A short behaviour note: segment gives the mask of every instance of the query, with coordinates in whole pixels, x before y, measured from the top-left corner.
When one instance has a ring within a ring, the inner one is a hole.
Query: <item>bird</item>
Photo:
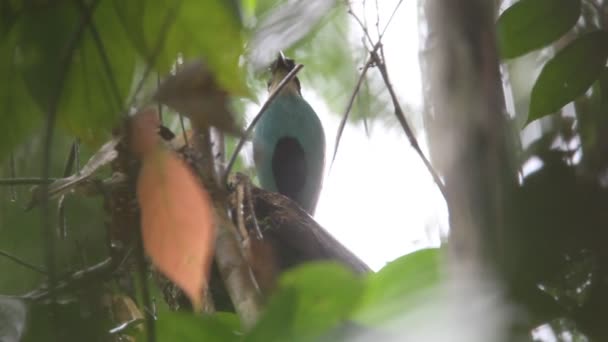
[[[254,129],[253,139],[254,161],[257,176],[262,189],[279,193],[293,200],[305,211],[310,215],[314,214],[322,185],[325,160],[325,136],[322,124],[315,111],[303,97],[301,91],[301,85],[298,78],[294,77],[283,87],[261,116]],[[271,94],[278,86],[281,81],[295,66],[295,61],[285,57],[281,51],[270,67],[271,76],[268,82],[268,90]]]

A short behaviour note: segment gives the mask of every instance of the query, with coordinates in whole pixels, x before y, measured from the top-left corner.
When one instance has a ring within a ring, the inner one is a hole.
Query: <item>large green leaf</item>
[[[195,0],[159,0],[151,1],[139,0],[124,2],[115,0],[115,5],[122,14],[121,24],[125,27],[129,38],[147,63],[154,60],[155,70],[162,74],[169,73],[179,56],[185,61],[202,57],[214,72],[219,83],[230,91],[241,94],[245,92],[244,81],[244,73],[239,67],[239,59],[242,54],[244,44],[242,36],[242,30],[237,5],[233,2],[218,0],[199,1]]]
[[[13,30],[0,38],[0,76],[3,80],[0,84],[0,127],[4,127],[3,132],[0,136],[0,165],[5,160],[9,153],[40,125],[42,121],[39,108],[33,103],[23,80],[19,72],[14,66],[13,62],[15,57],[11,52],[15,52],[18,40],[16,30]]]
[[[359,306],[354,316],[356,321],[367,324],[381,324],[398,314],[408,310],[408,307],[412,308],[421,295],[439,284],[440,278],[440,249],[424,249],[404,256],[388,264],[377,273],[371,274],[367,280],[366,289]]]
[[[196,341],[223,342],[238,341],[240,327],[238,319],[235,314],[227,313],[218,313],[208,316],[202,317],[187,313],[171,312],[166,312],[157,320],[157,333],[159,341],[184,341],[182,342]]]
[[[45,114],[55,101],[58,105],[57,110],[59,123],[84,141],[98,143],[107,137],[124,107],[124,100],[130,88],[135,62],[135,55],[119,23],[119,17],[110,2],[102,1],[95,10],[91,22],[96,31],[84,26],[84,13],[76,4],[63,2],[40,10],[24,10],[12,31],[16,43],[11,50],[1,52],[13,56],[12,61],[23,77],[31,96]],[[11,115],[22,115],[16,112]]]
[[[363,289],[362,280],[338,263],[312,263],[285,273],[280,281],[280,292],[270,302],[264,315],[248,336],[246,341],[308,341],[313,340],[345,320],[356,306]]]
[[[593,31],[579,37],[557,53],[543,68],[532,89],[528,122],[532,121],[552,113],[558,110],[585,92],[599,77],[608,57],[608,34],[604,31]]]
[[[520,0],[503,12],[498,21],[497,26],[498,42],[502,58],[513,58],[547,45],[560,37],[573,27],[579,18],[581,10],[581,0]]]

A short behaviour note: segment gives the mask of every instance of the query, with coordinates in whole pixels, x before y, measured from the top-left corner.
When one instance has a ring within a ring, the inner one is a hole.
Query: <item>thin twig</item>
[[[241,244],[246,253],[249,258],[250,254],[251,256],[250,247],[249,235],[245,224],[244,207],[243,202],[244,204],[245,190],[242,182],[236,185],[236,201],[235,206],[236,210],[236,223],[239,234],[241,238]]]
[[[348,103],[347,107],[342,117],[336,136],[333,157],[330,166],[330,170],[332,169],[337,153],[343,132],[347,121],[351,111],[354,104],[354,101],[359,91],[364,79],[367,72],[374,62],[371,52],[368,60],[367,60],[351,96]],[[374,47],[373,52],[377,51],[381,44],[377,43]]]
[[[379,1],[377,0],[375,0],[375,4],[376,20],[375,24],[376,30],[380,41],[380,27],[379,29],[380,23],[380,16]]]
[[[93,20],[91,20],[90,25],[88,25],[90,32],[92,36],[102,62],[103,67],[106,74],[110,83],[110,86],[117,105],[117,111],[123,111],[122,105],[123,106],[119,88],[117,83],[102,40],[100,35]],[[78,0],[77,3],[81,12],[85,16],[92,16],[88,9],[84,0]]]
[[[401,0],[396,6],[390,18],[382,32],[377,43],[374,44],[369,33],[367,28],[360,19],[354,12],[348,2],[348,12],[359,24],[366,37],[368,38],[373,46],[380,46],[379,52],[382,57],[378,56],[378,52],[376,48],[371,52],[372,61],[373,60],[380,71],[380,72],[391,97],[395,111],[395,114],[403,129],[411,145],[421,158],[425,166],[442,194],[443,197],[447,199],[445,187],[443,183],[422,151],[416,139],[412,130],[407,122],[395,92],[390,82],[384,58],[384,53],[381,42],[382,35],[385,33],[394,15],[402,2]],[[376,6],[378,6],[378,2],[376,0]]]
[[[11,152],[10,157],[10,176],[13,180],[14,179],[16,178],[16,168],[15,157],[13,152]],[[15,188],[12,184],[9,189],[11,198],[10,196],[11,201],[16,201],[17,199],[17,193]]]
[[[162,126],[163,122],[163,118],[162,103],[159,101],[157,101],[157,108],[159,120]],[[157,73],[157,90],[160,86],[161,82],[161,78],[159,73]]]
[[[263,240],[263,235],[260,228],[258,223],[254,206],[253,201],[253,196],[251,188],[251,183],[249,178],[245,178],[245,199],[249,208],[250,212],[250,216],[252,220],[254,232],[258,240]]]
[[[184,118],[183,114],[180,112],[178,112],[179,119],[183,137],[184,143],[186,146],[190,146],[188,137],[187,132],[185,127]],[[179,70],[180,65],[179,61],[175,63],[175,73],[177,74]]]
[[[264,104],[250,124],[244,134],[239,141],[232,155],[223,177],[222,184],[227,184],[229,175],[235,163],[239,153],[243,146],[246,140],[251,134],[256,124],[280,92],[296,75],[304,66],[301,64],[297,64],[283,79],[270,95]]]
[[[56,88],[47,109],[43,142],[42,179],[48,180],[50,176],[51,163],[52,157],[52,145],[54,133],[54,129],[59,103],[65,86],[65,82],[72,63],[72,59],[83,34],[91,19],[90,15],[84,15],[81,19],[80,24],[71,39],[67,45],[66,53],[63,57],[58,74],[59,76]],[[45,257],[49,286],[54,288],[56,280],[55,257],[55,249],[53,231],[53,227],[50,218],[51,212],[49,200],[45,200],[42,204],[41,213],[41,227],[43,231],[43,240],[45,244]],[[50,294],[51,306],[52,317],[56,317],[56,309],[55,292]],[[44,198],[48,198],[48,182],[44,182],[41,187],[41,192]],[[100,1],[95,0],[89,7],[91,15]]]
[[[128,108],[131,108],[134,104],[140,91],[142,90],[146,80],[153,68],[155,63],[158,56],[161,52],[163,47],[169,30],[174,22],[176,18],[182,3],[182,0],[176,2],[174,6],[169,10],[161,27],[158,40],[156,45],[151,55],[146,57],[148,58],[146,68],[141,78],[136,87],[131,100]]]
[[[48,274],[45,270],[40,267],[33,264],[25,261],[5,251],[1,250],[0,251],[0,255],[3,256],[16,263],[27,268],[42,274],[46,275]]]
[[[56,178],[45,178],[47,179],[41,178],[10,178],[8,179],[0,179],[0,186],[7,185],[11,186],[14,185],[34,185],[49,184],[57,180]]]
[[[142,235],[140,230],[138,228],[136,235],[136,260],[139,282],[141,283],[142,299],[144,308],[150,308],[152,303],[147,276],[148,271],[146,262]],[[155,318],[150,315],[145,315],[146,323],[145,325],[147,338],[148,342],[156,342]]]
[[[383,37],[386,31],[394,17],[396,13],[403,1],[404,0],[400,0],[395,7],[384,28],[380,34],[379,32],[379,41],[382,40]],[[377,2],[376,3],[377,5]]]
[[[58,204],[58,236],[63,239],[67,238],[67,228],[65,214],[65,194],[63,194],[59,197]],[[77,150],[77,140],[75,140],[70,147],[70,151],[68,155],[64,169],[63,176],[64,178],[70,176],[73,172],[76,160]]]
[[[20,296],[17,298],[28,300],[44,300],[56,296],[59,291],[67,291],[73,289],[81,290],[85,284],[99,284],[100,281],[103,281],[114,276],[114,272],[116,269],[116,265],[111,257],[106,259],[96,264],[86,268],[73,272],[61,277],[55,286],[50,286],[44,285],[30,292]]]
[[[396,116],[402,127],[411,145],[421,158],[425,166],[445,199],[447,200],[447,194],[443,183],[438,175],[422,151],[412,130],[408,123],[402,110],[396,94],[389,78],[386,66],[377,53],[372,53],[372,56],[375,61],[378,68],[379,69],[392,100]]]
[[[370,46],[374,46],[375,45],[373,40],[367,28],[367,27],[361,20],[354,12],[347,0],[348,11],[348,15],[349,13],[357,22],[362,29],[365,35],[365,36],[370,44]]]

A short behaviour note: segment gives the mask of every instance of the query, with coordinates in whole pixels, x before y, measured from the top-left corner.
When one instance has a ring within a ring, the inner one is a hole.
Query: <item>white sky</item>
[[[400,129],[388,129],[378,123],[371,131],[371,137],[367,137],[363,126],[347,125],[342,137],[340,148],[331,172],[327,173],[315,216],[318,222],[347,247],[377,271],[387,262],[417,249],[439,245],[439,231],[445,231],[447,226],[447,210],[444,202],[426,169]],[[418,60],[418,28],[416,1],[409,0],[402,3],[383,39],[389,72],[394,88],[407,103],[419,108],[422,102]],[[322,100],[303,85],[303,95],[315,109],[323,123],[327,140],[326,169],[328,169],[334,149],[335,137],[340,119],[336,113],[331,113]],[[380,27],[384,27],[398,0],[381,0],[380,5],[381,14]],[[368,1],[367,15],[369,23],[375,23],[374,1]],[[353,22],[353,33],[359,38],[362,30]]]

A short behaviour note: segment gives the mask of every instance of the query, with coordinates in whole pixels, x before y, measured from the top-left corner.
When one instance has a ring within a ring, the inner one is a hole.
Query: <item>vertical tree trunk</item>
[[[431,157],[445,184],[451,226],[449,245],[451,259],[460,271],[471,271],[479,275],[487,274],[491,270],[496,270],[496,276],[502,273],[501,267],[505,257],[501,237],[506,228],[506,203],[516,181],[508,140],[508,132],[495,36],[495,6],[492,0],[424,0],[420,7],[421,16],[427,25],[422,27],[422,49],[421,60],[425,100],[427,109],[425,123],[428,131]]]

